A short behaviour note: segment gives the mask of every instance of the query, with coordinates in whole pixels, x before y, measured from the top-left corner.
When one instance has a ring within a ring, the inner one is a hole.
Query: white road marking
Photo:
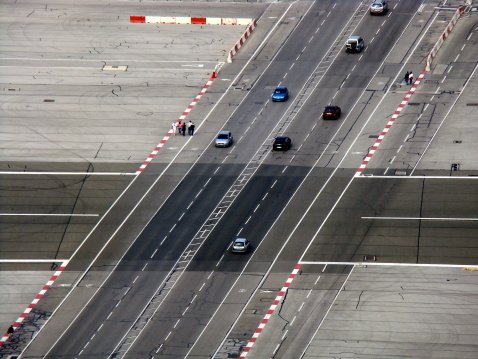
[[[294,67],[295,63],[296,62],[292,63],[293,64],[289,67],[289,71],[290,70]]]
[[[261,200],[262,201],[266,200],[265,199],[269,194],[269,192],[267,192],[263,197]]]
[[[278,180],[276,179],[273,183],[270,188],[272,189],[274,187]]]
[[[48,216],[57,217],[55,216],[62,217],[97,217],[100,215],[98,214],[66,214],[68,213],[63,214],[59,213],[60,214],[44,213],[0,213],[0,216]]]
[[[312,289],[310,289],[306,297],[308,299],[311,293],[312,293]]]
[[[192,299],[190,303],[192,304],[197,297],[197,294],[195,294]]]
[[[176,227],[177,223],[175,223],[171,228],[169,231],[170,234],[174,229]]]
[[[393,163],[396,157],[395,155],[390,161],[390,163]]]
[[[194,198],[197,199],[200,194],[202,193],[203,189],[202,187],[197,194],[196,194]]]
[[[191,201],[189,205],[188,205],[186,209],[189,210],[189,208],[193,205],[194,201]]]
[[[169,338],[172,333],[171,330],[166,337],[165,340],[165,341]]]
[[[313,36],[312,35],[308,41],[309,44],[313,39]]]
[[[385,176],[388,171],[390,167],[387,167],[384,172],[384,174]]]
[[[125,173],[127,172],[46,172],[30,171],[32,172],[26,171],[0,171],[0,175],[44,175],[44,176],[55,175],[82,176],[136,176],[136,172]]]
[[[318,281],[320,280],[321,276],[319,275],[314,283],[314,286],[317,285]]]
[[[327,265],[326,263],[322,270],[322,273],[324,273],[327,267]]]
[[[403,146],[404,145],[400,145],[399,149],[398,147],[397,153],[399,153],[401,150]]]
[[[288,166],[285,166],[283,170],[282,169],[282,174],[287,170]]]
[[[282,342],[285,338],[288,332],[288,329],[286,329],[286,330],[281,338],[281,340]]]
[[[181,319],[180,317],[175,324],[174,323],[173,329],[175,329],[179,323]]]
[[[450,65],[450,66],[447,71],[448,75],[449,74],[453,67],[453,65]]]
[[[444,83],[446,79],[447,76],[445,75],[442,80],[441,83]]]
[[[201,291],[205,285],[207,283],[204,282],[201,286],[199,290],[197,291],[201,292]]]
[[[177,221],[179,222],[184,216],[186,212],[183,212],[180,217],[179,217]]]
[[[185,307],[187,308],[183,311],[182,316],[184,316],[186,312],[187,312],[190,307],[189,305],[188,307]]]
[[[370,217],[364,216],[360,218],[363,219],[367,219],[388,220],[415,220],[436,221],[478,221],[478,218],[460,218],[442,217],[444,218],[436,217],[378,217],[380,216],[374,217]]]
[[[286,72],[283,77],[284,80],[286,76],[287,76],[288,72]]]
[[[111,311],[107,317],[106,320],[108,320],[111,316],[113,313],[113,311]]]
[[[289,326],[292,326],[297,317],[298,316],[294,316],[294,317],[290,323]]]
[[[208,281],[214,272],[214,269],[213,271],[210,271],[212,272],[208,275],[207,279]]]
[[[169,236],[166,235],[160,243],[160,247],[162,245],[167,238]]]
[[[220,264],[225,255],[224,253],[216,264],[216,266],[217,268]]]
[[[253,211],[254,214],[260,206],[260,202],[255,208]]]
[[[252,216],[249,216],[247,220],[245,221],[245,225],[246,224],[251,220]]]
[[[460,54],[459,54],[455,57],[454,62],[458,62],[457,61],[460,56]]]
[[[215,171],[213,173],[214,175],[219,171],[220,167],[217,167]]]
[[[146,267],[147,267],[149,263],[147,262],[141,270],[142,271],[144,271]]]
[[[301,306],[299,307],[298,312],[300,312],[305,304],[305,302],[302,302]]]
[[[156,248],[150,258],[151,260],[157,252],[159,248]]]
[[[466,44],[463,44],[462,48],[461,49],[462,52],[466,46]]]
[[[210,177],[206,182],[203,187],[203,188],[207,186],[210,181],[211,181],[212,177]]]
[[[134,284],[136,282],[139,277],[139,276],[140,275],[136,276],[132,283]]]

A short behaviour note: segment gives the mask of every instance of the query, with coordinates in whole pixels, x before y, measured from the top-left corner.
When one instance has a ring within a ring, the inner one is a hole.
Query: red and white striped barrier
[[[385,127],[380,134],[362,162],[355,175],[356,176],[360,176],[381,144],[385,136],[393,125],[396,120],[404,108],[408,103],[411,97],[416,90],[417,86],[420,84],[426,73],[426,70],[423,70],[411,87],[396,110],[395,111]]]
[[[54,283],[65,269],[69,261],[63,261],[59,268],[54,273],[28,306],[12,325],[13,330],[17,330],[28,316],[31,311],[35,308],[38,303],[44,296],[47,291],[51,288]],[[0,339],[0,347],[4,345],[8,339],[13,333],[7,331]]]
[[[218,67],[217,67],[211,75],[209,79],[200,92],[192,101],[177,120],[178,127],[183,123],[183,122],[187,116],[207,91],[217,76]],[[174,135],[172,127],[154,149],[150,154],[143,162],[140,166],[136,171],[135,174],[138,175],[143,172],[146,168],[157,155],[160,150],[168,141],[172,135]]]
[[[251,35],[256,26],[256,19],[253,19],[249,24],[245,32],[244,33],[234,46],[229,52],[227,59],[228,64],[229,63],[233,62],[232,61],[233,56],[235,55],[245,42],[247,38]]]
[[[141,16],[134,15],[130,17],[130,22],[135,23],[148,23],[171,24],[190,24],[213,25],[246,25],[250,24],[253,19],[249,18],[230,18],[208,17],[185,17],[163,16]]]
[[[436,56],[443,43],[448,36],[452,31],[456,24],[458,20],[464,12],[465,10],[465,6],[460,6],[456,11],[454,15],[448,25],[430,52],[427,58],[426,69],[428,71],[430,71],[432,61]]]
[[[301,264],[297,263],[292,272],[274,300],[251,338],[241,353],[239,358],[245,358],[264,329],[271,317],[277,307],[284,298],[292,282],[301,268]]]

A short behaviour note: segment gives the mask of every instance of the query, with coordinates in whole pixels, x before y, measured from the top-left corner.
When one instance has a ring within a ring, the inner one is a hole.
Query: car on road
[[[383,15],[387,13],[388,9],[388,4],[386,0],[374,0],[370,6],[370,8],[369,10],[371,15]]]
[[[291,138],[286,136],[279,136],[274,139],[274,140],[272,149],[275,151],[286,151],[290,149],[292,144]]]
[[[355,36],[350,36],[347,40],[345,46],[346,52],[353,52],[351,53],[361,52],[364,48],[365,46],[363,38],[359,36],[353,35]]]
[[[283,102],[288,100],[289,96],[289,92],[287,87],[283,86],[277,86],[273,93],[272,94],[272,101],[275,102]]]
[[[232,145],[233,141],[233,137],[231,131],[224,130],[220,130],[215,140],[215,146],[218,147],[228,147]]]
[[[333,120],[338,119],[341,115],[341,109],[339,106],[329,105],[330,106],[326,106],[323,112],[322,116],[324,120],[332,119]]]
[[[250,244],[248,240],[245,238],[235,238],[231,246],[231,252],[234,253],[246,253],[248,252],[250,248]]]

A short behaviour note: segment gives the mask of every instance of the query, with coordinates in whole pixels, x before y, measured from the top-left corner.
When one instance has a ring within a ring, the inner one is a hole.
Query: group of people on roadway
[[[180,136],[182,134],[184,137],[187,129],[188,135],[190,135],[190,136],[194,135],[195,125],[192,121],[190,121],[186,124],[183,120],[182,124],[181,122],[174,121],[172,124],[173,135],[176,135],[176,132],[178,132]]]

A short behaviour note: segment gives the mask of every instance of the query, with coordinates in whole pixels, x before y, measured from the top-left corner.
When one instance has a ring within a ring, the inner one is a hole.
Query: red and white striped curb
[[[231,18],[209,17],[183,17],[161,16],[150,16],[134,15],[130,17],[130,22],[135,23],[148,23],[171,24],[184,24],[217,25],[246,25],[250,24],[253,19],[251,18]]]
[[[456,11],[454,15],[446,28],[430,52],[427,58],[426,69],[428,71],[430,71],[432,61],[434,57],[435,57],[442,45],[445,40],[452,31],[456,24],[459,19],[464,12],[465,10],[465,6],[460,6]]]
[[[28,306],[15,322],[12,325],[13,329],[16,330],[20,327],[22,323],[28,316],[31,311],[35,308],[38,303],[44,296],[47,291],[51,288],[54,283],[65,269],[68,263],[67,259],[66,261],[63,261],[59,268],[54,273]],[[7,332],[0,339],[0,347],[4,345],[8,339],[12,334]]]
[[[216,78],[217,72],[215,70],[207,82],[199,93],[192,101],[187,107],[182,114],[177,120],[178,126],[181,125],[187,116],[199,101],[206,92]],[[143,172],[146,168],[157,155],[160,150],[167,142],[173,134],[173,130],[174,129],[170,128],[166,135],[162,139],[159,143],[149,155],[143,162],[140,167],[136,170],[135,174],[138,175]]]
[[[246,30],[239,40],[238,40],[234,46],[229,52],[227,59],[228,64],[229,63],[233,62],[232,61],[233,56],[235,55],[245,42],[247,38],[251,35],[256,26],[256,19],[253,19],[249,24]]]
[[[408,103],[411,97],[416,90],[417,86],[420,84],[426,73],[426,70],[423,70],[409,90],[387,124],[378,137],[359,167],[356,172],[355,176],[360,176],[381,144],[385,136],[388,132],[404,108]]]
[[[292,282],[301,268],[301,264],[298,263],[294,268],[273,302],[251,338],[241,353],[239,358],[245,358],[264,329],[264,328],[277,307],[283,299],[289,288]]]

